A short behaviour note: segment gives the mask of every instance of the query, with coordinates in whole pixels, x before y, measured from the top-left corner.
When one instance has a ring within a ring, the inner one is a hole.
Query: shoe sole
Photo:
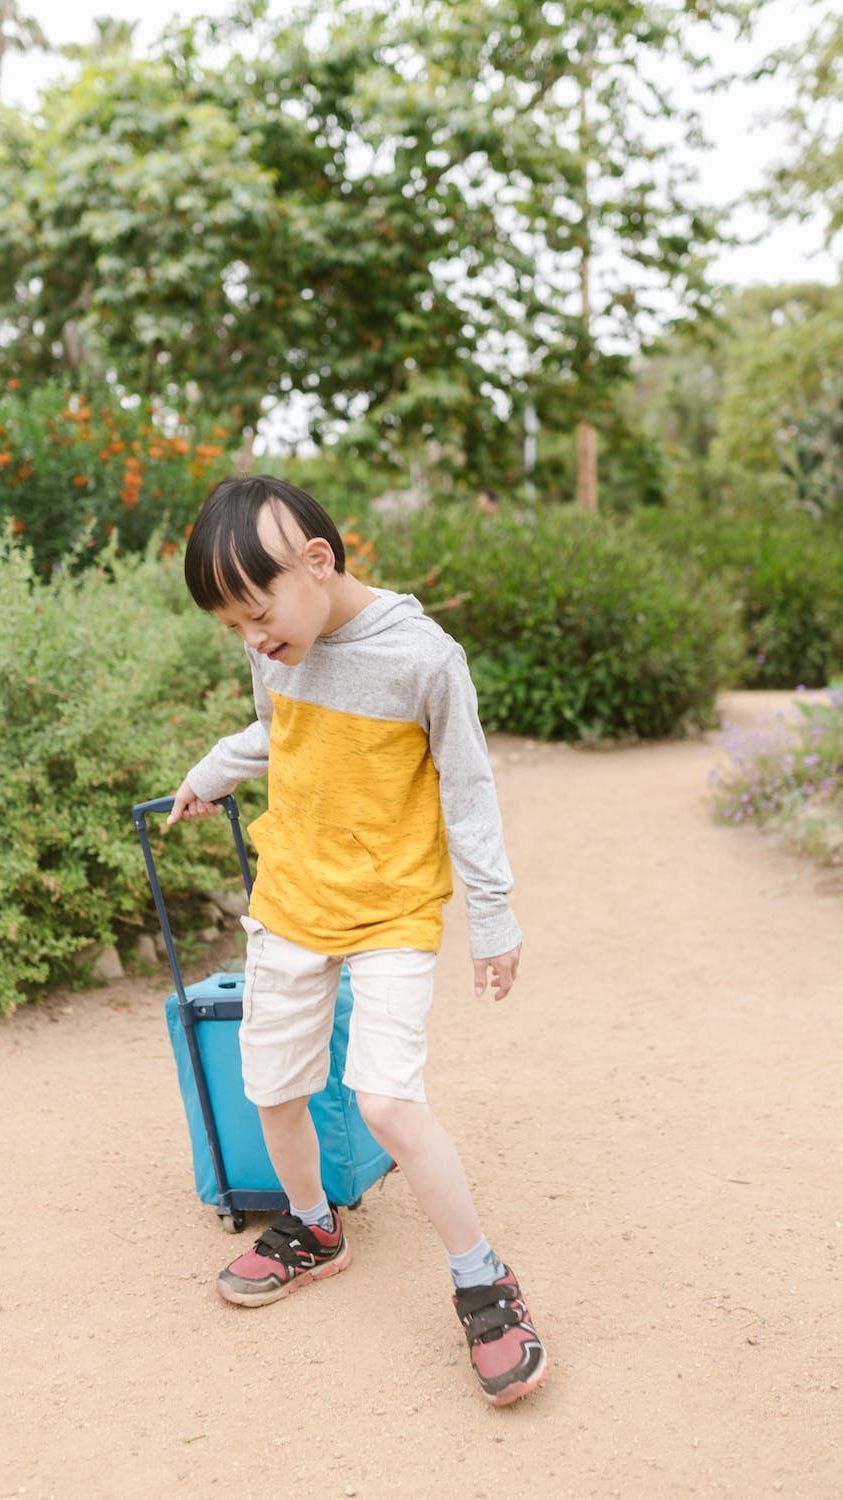
[[[490,1404],[501,1407],[510,1404],[531,1392],[545,1380],[550,1371],[550,1365],[546,1352],[544,1352],[541,1364],[533,1376],[528,1380],[515,1383],[498,1392],[482,1392]]]
[[[217,1290],[223,1299],[239,1306],[258,1307],[283,1299],[298,1289],[339,1273],[348,1267],[351,1259],[350,1246],[346,1243],[343,1252],[337,1257],[309,1271],[298,1273],[289,1281],[272,1290],[260,1292],[251,1292],[247,1289],[242,1291],[236,1283],[241,1279],[233,1277],[226,1281],[226,1272],[221,1273],[217,1280]]]

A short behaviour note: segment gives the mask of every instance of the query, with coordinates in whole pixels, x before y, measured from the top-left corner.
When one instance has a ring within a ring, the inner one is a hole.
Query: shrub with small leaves
[[[692,725],[713,723],[715,691],[733,676],[742,649],[731,606],[718,585],[692,577],[637,534],[633,524],[592,517],[558,506],[519,511],[505,506],[495,515],[441,504],[399,525],[371,522],[382,578],[391,586],[413,590],[467,650],[485,727],[555,739],[648,738],[677,734]]]
[[[773,688],[824,687],[843,666],[843,591],[839,585],[843,568],[843,531],[833,519],[819,520],[798,511],[724,510],[678,509],[640,512],[633,521],[641,536],[661,547],[677,566],[720,581],[738,604],[746,644],[739,679],[743,685]]]
[[[0,398],[0,520],[7,517],[14,533],[26,541],[40,571],[58,563],[73,549],[78,562],[116,536],[122,551],[143,551],[153,533],[158,534],[164,551],[177,549],[213,483],[231,468],[232,434],[217,424],[201,435],[156,401],[127,403],[109,386],[69,392],[54,381],[28,391],[12,380]]]
[[[28,551],[8,543],[0,552],[0,788],[4,817],[4,857],[0,871],[0,1009],[7,1009],[73,972],[79,951],[92,943],[111,943],[155,922],[140,849],[130,818],[131,803],[171,791],[219,735],[244,727],[254,715],[243,648],[192,606],[183,583],[180,558],[102,556],[102,563],[75,575],[60,568],[46,580],[36,575]],[[215,819],[165,836],[162,819],[150,824],[165,887],[172,895],[199,894],[235,873],[226,819]],[[253,814],[262,804],[262,788],[243,788],[244,812]]]

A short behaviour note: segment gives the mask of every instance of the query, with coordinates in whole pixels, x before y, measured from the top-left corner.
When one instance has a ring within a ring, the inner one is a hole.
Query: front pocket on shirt
[[[351,828],[305,817],[299,818],[271,809],[249,827],[260,858],[259,880],[268,884],[274,898],[283,906],[289,901],[295,902],[296,920],[316,931],[326,925],[343,930],[393,919],[408,910],[408,892],[380,876],[371,850]]]

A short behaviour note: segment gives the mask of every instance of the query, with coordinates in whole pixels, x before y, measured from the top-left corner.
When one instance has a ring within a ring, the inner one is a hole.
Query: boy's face
[[[214,613],[222,623],[238,632],[247,645],[271,659],[292,666],[302,661],[318,637],[326,631],[330,613],[329,581],[334,575],[334,558],[329,544],[323,539],[307,539],[290,516],[285,517],[284,526],[294,554],[291,559],[269,505],[264,507],[258,519],[258,537],[265,550],[289,564],[289,571],[279,574],[265,591],[252,586],[250,599],[232,601]]]

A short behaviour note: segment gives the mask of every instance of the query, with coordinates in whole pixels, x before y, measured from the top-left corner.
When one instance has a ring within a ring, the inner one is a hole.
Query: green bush
[[[69,392],[55,381],[25,392],[16,387],[0,396],[0,520],[7,519],[32,550],[39,571],[56,564],[81,542],[92,553],[116,533],[122,550],[143,551],[154,531],[168,550],[179,544],[214,481],[231,468],[230,437],[222,427],[212,427],[204,438],[191,431],[185,420],[169,417],[154,403],[124,405],[112,387],[87,388],[85,393]]]
[[[373,534],[381,577],[391,586],[412,589],[469,652],[484,727],[559,739],[665,736],[681,732],[685,726],[713,722],[715,691],[732,677],[741,651],[729,604],[715,584],[690,582],[628,524],[589,517],[559,506],[520,512],[505,508],[494,517],[456,506],[437,506],[398,526],[379,524]]]
[[[104,556],[103,563],[74,576],[60,568],[46,581],[35,575],[30,555],[19,546],[7,545],[0,552],[0,756],[5,853],[0,872],[0,1009],[9,1009],[44,986],[71,975],[85,946],[125,938],[145,921],[152,906],[139,847],[128,812],[133,802],[171,791],[219,735],[245,726],[254,715],[242,648],[194,608],[185,591],[179,558]],[[234,874],[227,821],[221,818],[163,835],[163,820],[150,820],[165,887],[170,894],[196,893]],[[244,798],[246,816],[257,810],[260,787]]]
[[[714,513],[691,509],[641,513],[634,519],[637,532],[662,548],[676,564],[721,582],[739,604],[746,646],[739,682],[748,687],[788,688],[825,686],[843,665],[843,528],[831,520],[820,521],[799,512],[721,511]]]

